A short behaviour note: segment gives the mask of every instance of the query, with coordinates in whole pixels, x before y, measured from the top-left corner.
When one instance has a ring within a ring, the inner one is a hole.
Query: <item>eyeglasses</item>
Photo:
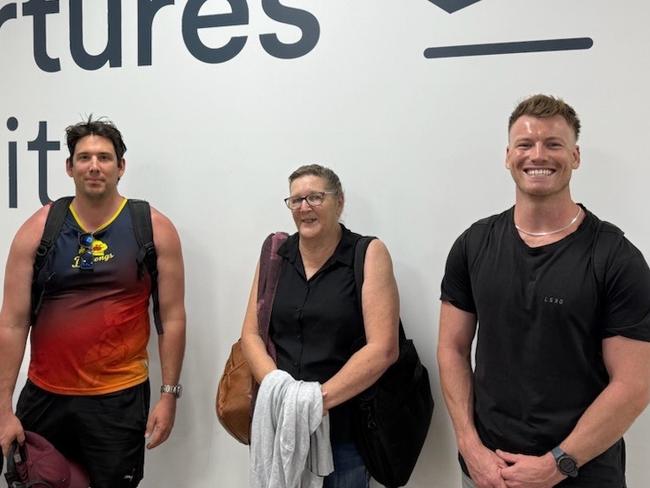
[[[302,204],[303,199],[310,207],[314,207],[322,205],[327,194],[336,194],[336,191],[324,191],[320,192],[314,192],[307,195],[303,197],[293,196],[288,197],[283,200],[289,209],[294,210],[298,209]]]
[[[79,235],[79,244],[81,248],[79,252],[80,253],[79,260],[79,269],[85,271],[93,271],[94,267],[94,259],[92,250],[92,246],[95,239],[92,233],[84,233]]]

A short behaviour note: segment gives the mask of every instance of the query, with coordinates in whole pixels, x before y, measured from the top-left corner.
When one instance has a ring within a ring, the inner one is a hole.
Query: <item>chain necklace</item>
[[[572,226],[576,222],[580,216],[582,212],[582,207],[579,206],[578,211],[574,218],[566,225],[556,230],[545,232],[530,232],[525,230],[520,227],[515,223],[515,228],[520,232],[529,236],[536,237],[541,237],[556,234],[565,230]]]

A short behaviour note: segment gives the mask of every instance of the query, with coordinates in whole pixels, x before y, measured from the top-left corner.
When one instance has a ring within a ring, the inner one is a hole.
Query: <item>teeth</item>
[[[531,176],[550,176],[553,172],[552,170],[548,169],[530,169],[526,170],[526,173]]]

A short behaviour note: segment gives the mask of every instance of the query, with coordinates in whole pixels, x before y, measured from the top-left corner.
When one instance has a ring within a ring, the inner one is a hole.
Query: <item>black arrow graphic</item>
[[[467,7],[472,4],[473,4],[478,2],[482,0],[428,0],[432,3],[444,10],[450,14]]]
[[[440,58],[491,55],[523,53],[554,51],[590,49],[593,45],[593,40],[590,38],[573,38],[567,39],[540,40],[484,44],[462,45],[426,48],[424,52],[424,57],[429,59]]]

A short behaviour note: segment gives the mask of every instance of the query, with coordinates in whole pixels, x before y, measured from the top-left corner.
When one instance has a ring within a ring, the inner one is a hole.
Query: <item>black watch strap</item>
[[[576,459],[566,453],[558,446],[550,450],[555,460],[557,467],[561,474],[573,478],[577,477],[578,473],[578,465]]]

